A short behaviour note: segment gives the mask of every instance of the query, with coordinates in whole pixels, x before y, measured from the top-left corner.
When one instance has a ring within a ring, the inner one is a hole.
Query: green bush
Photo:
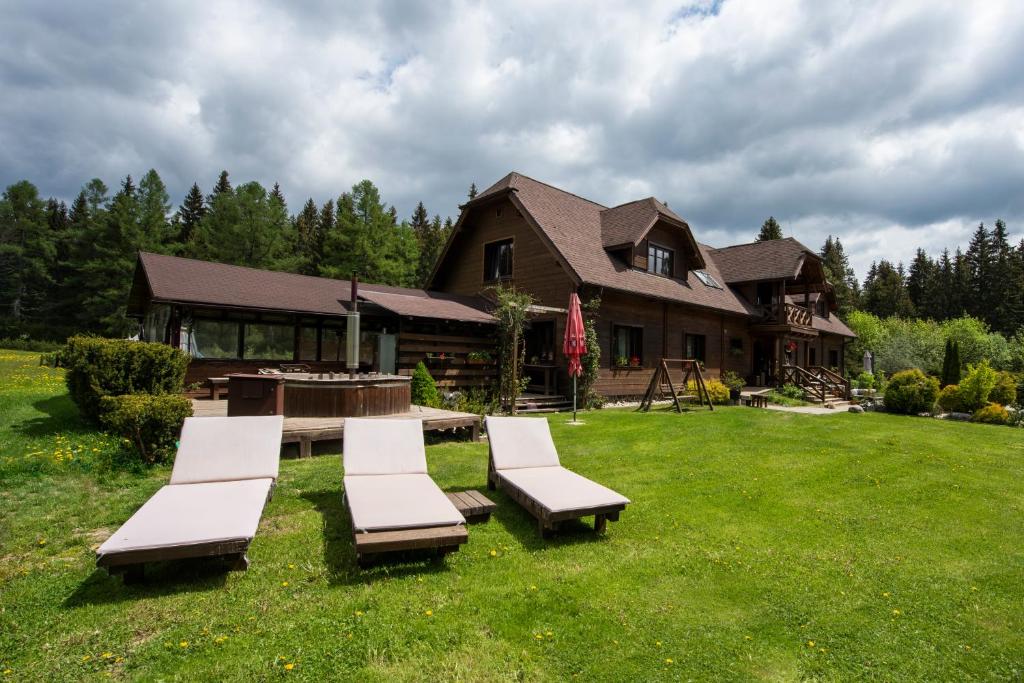
[[[786,384],[777,390],[777,393],[787,398],[793,399],[804,400],[806,397],[804,390],[798,386],[793,384]]]
[[[976,365],[970,365],[966,374],[959,384],[959,394],[965,412],[974,412],[986,406],[989,402],[989,397],[999,380],[999,374],[990,367],[987,361],[982,361]]]
[[[988,405],[974,412],[971,421],[980,423],[991,424],[1004,425],[1008,424],[1010,417],[1008,411],[1002,406],[996,403],[989,403]]]
[[[704,382],[706,388],[710,399],[713,404],[727,404],[729,401],[729,388],[719,380],[711,379]],[[690,380],[687,384],[687,392],[696,396],[697,392],[696,380]]]
[[[913,369],[899,372],[892,376],[885,390],[884,401],[886,410],[890,412],[915,415],[919,413],[931,411],[939,395],[939,383],[936,378],[925,375],[921,370]]]
[[[100,402],[102,397],[130,394],[178,394],[182,392],[189,358],[183,351],[163,344],[80,336],[70,338],[60,353],[59,363],[67,369],[65,380],[71,397],[85,418],[98,422],[101,413]]]
[[[1018,386],[1015,378],[1010,372],[999,372],[996,384],[990,393],[988,399],[990,402],[1005,406],[1013,404],[1017,399],[1017,392]]]
[[[105,430],[128,441],[140,460],[147,465],[171,459],[184,419],[192,415],[192,403],[187,397],[177,394],[158,395],[132,394],[115,396],[103,396],[100,400],[100,422]]]
[[[26,338],[4,338],[0,340],[0,348],[5,349],[48,353],[59,350],[63,346],[60,342],[38,340],[34,340]]]
[[[867,390],[872,390],[875,386],[875,377],[872,373],[862,372],[857,375],[855,382],[856,388]]]
[[[411,383],[411,399],[413,404],[428,407],[438,407],[441,402],[436,383],[430,374],[425,364],[421,361],[416,366],[413,373]]]
[[[946,412],[965,412],[963,406],[958,385],[952,384],[942,388],[937,401],[938,405]]]

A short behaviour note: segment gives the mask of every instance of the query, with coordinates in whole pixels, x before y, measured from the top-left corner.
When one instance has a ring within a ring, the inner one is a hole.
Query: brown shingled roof
[[[751,315],[752,309],[728,287],[721,289],[706,286],[694,277],[686,281],[663,277],[634,269],[604,249],[602,214],[607,207],[517,173],[511,173],[478,195],[467,207],[484,198],[507,192],[525,209],[581,282],[665,300],[743,315]],[[721,275],[712,261],[708,258],[709,248],[697,245],[709,273],[721,282]],[[656,209],[685,225],[683,221],[658,201]]]
[[[731,246],[713,250],[712,255],[723,274],[726,282],[733,283],[789,278],[793,278],[797,275],[804,260],[808,255],[817,258],[811,250],[792,237]]]
[[[155,301],[271,311],[338,316],[346,313],[346,302],[350,299],[350,285],[348,281],[271,271],[144,252],[139,253],[138,270]],[[359,283],[359,298],[377,305],[398,315],[462,321],[494,323],[493,317],[487,312],[487,302],[481,298],[367,283]],[[134,291],[131,300],[139,301]]]

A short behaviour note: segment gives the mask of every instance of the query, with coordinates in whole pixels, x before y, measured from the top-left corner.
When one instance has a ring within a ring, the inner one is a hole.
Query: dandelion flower
[[[535,585],[531,585],[530,588],[531,591],[535,591],[537,590],[537,586]]]
[[[88,654],[87,654],[83,656],[81,661],[83,662],[87,662],[91,660],[92,658],[92,656]]]
[[[227,640],[229,638],[226,636],[223,635],[216,637],[214,641],[217,644],[221,644]]]
[[[189,642],[184,640],[179,642],[179,647],[183,649],[187,649],[189,646]]]
[[[289,583],[288,581],[283,581],[281,585],[283,586],[281,587],[286,587],[290,584]]]
[[[13,669],[8,668],[3,671],[3,675],[7,676],[14,672],[11,670]]]
[[[494,549],[492,549],[489,553],[490,556],[492,557],[496,557],[497,555],[497,551]]]
[[[294,663],[286,663],[283,668],[286,670],[290,671],[295,667]]]
[[[47,545],[46,544],[47,542],[45,538],[40,538],[38,541],[38,545],[41,546]]]
[[[288,569],[295,569],[295,565],[290,563],[289,565],[288,563]]]
[[[808,647],[813,648],[815,647],[815,642],[811,640],[807,642]]]
[[[428,609],[423,613],[428,617],[432,616],[433,613],[432,610]]]
[[[898,609],[894,609],[893,608],[892,613],[895,616],[899,616],[901,613],[902,612]]]
[[[357,609],[354,613],[355,616],[357,617],[361,617],[365,614],[362,611],[358,610]]]
[[[543,635],[539,633],[538,633],[536,634],[535,635],[535,639],[539,640],[543,639]]]
[[[671,658],[666,658],[665,660],[665,664],[669,665],[673,664],[673,659]]]
[[[109,658],[113,657],[113,653],[108,651],[101,653],[101,657],[105,659],[109,659]]]
[[[655,643],[657,647],[661,647],[662,646],[662,642],[659,640]]]
[[[545,632],[545,634],[547,637],[551,637],[553,636],[553,632],[549,630]]]

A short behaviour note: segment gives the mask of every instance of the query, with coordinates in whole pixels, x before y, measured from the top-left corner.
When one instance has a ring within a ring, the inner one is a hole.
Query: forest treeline
[[[410,218],[400,219],[394,207],[385,203],[373,183],[367,179],[319,207],[311,198],[293,215],[277,183],[269,190],[256,181],[234,186],[225,170],[207,195],[194,183],[180,205],[173,206],[165,185],[156,170],[150,170],[137,183],[128,175],[113,193],[101,179],[91,179],[69,205],[55,198],[44,199],[34,184],[24,179],[7,187],[0,200],[0,336],[58,340],[78,331],[117,337],[133,331],[124,311],[139,250],[267,269],[338,278],[356,275],[368,282],[413,287],[422,286],[452,227],[452,219],[429,214],[421,201]]]

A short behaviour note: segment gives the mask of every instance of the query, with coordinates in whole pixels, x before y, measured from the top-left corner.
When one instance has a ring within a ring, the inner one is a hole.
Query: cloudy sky
[[[840,235],[861,278],[873,258],[910,259],[917,244],[934,251],[966,243],[977,222],[1005,218],[1016,240],[1024,236],[1024,2],[941,0],[622,2],[351,2],[107,2],[6,2],[0,35],[0,184],[28,177],[46,194],[70,199],[91,176],[115,186],[121,176],[158,169],[177,203],[194,180],[208,191],[222,167],[236,181],[280,182],[294,212],[309,195],[320,203],[365,177],[373,180],[404,217],[421,198],[430,212],[455,216],[471,181],[484,188],[512,169],[609,205],[655,194],[688,220],[701,240],[715,246],[751,240],[766,215],[776,215],[787,232],[816,249],[828,234]]]

